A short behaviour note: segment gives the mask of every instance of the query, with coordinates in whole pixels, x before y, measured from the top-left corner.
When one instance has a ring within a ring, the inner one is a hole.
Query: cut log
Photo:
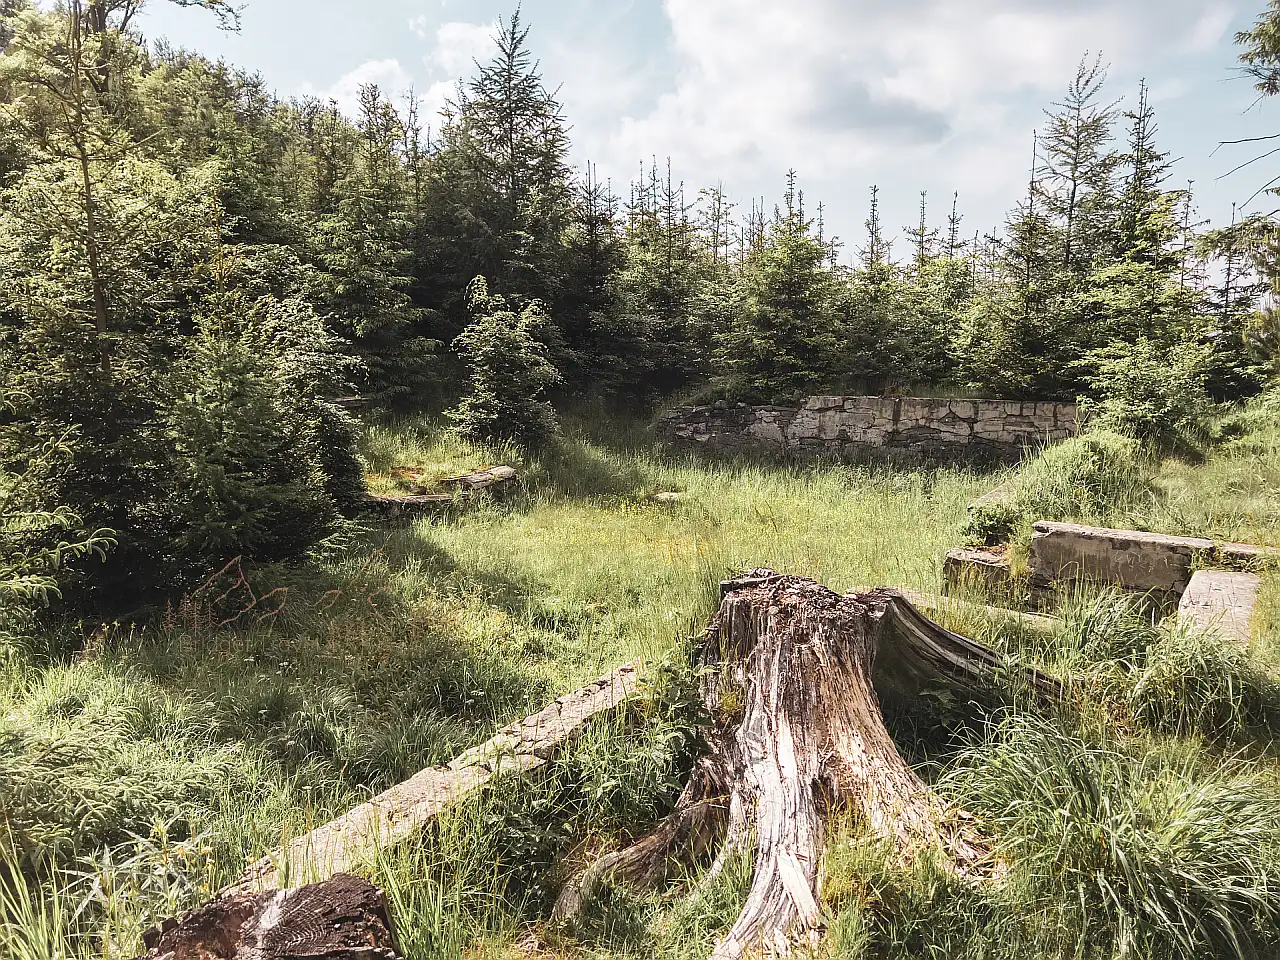
[[[401,956],[383,893],[366,881],[343,873],[327,881],[290,890],[223,896],[143,934],[147,951],[139,960],[341,960],[398,960]]]
[[[948,807],[902,758],[884,722],[881,702],[911,700],[926,686],[943,683],[972,694],[1004,674],[1018,674],[1035,696],[1060,699],[1063,687],[1049,676],[1008,664],[1001,656],[926,619],[901,593],[887,588],[841,596],[812,581],[755,569],[722,585],[722,605],[706,631],[701,652],[702,698],[710,716],[721,718],[707,736],[707,748],[673,813],[650,834],[628,848],[602,858],[563,891],[556,914],[572,918],[585,897],[608,883],[660,883],[672,858],[707,853],[720,843],[712,873],[732,854],[744,853],[755,859],[752,886],[736,923],[711,954],[717,960],[732,960],[758,950],[786,953],[796,942],[815,939],[819,929],[818,878],[828,819],[836,810],[850,813],[870,830],[887,839],[904,860],[924,850],[939,850],[953,871],[964,877],[985,878],[1000,870],[966,813]]]

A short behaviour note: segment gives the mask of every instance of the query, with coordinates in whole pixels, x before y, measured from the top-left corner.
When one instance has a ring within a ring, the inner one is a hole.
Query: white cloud
[[[427,65],[451,79],[472,72],[476,60],[484,61],[494,49],[495,26],[491,24],[481,24],[453,21],[440,24],[435,33],[435,46],[426,58]]]
[[[1211,49],[1220,42],[1230,25],[1233,18],[1233,11],[1229,5],[1220,2],[1214,4],[1199,18],[1185,44],[1185,48],[1190,52],[1199,52]]]
[[[367,61],[342,76],[329,87],[320,90],[309,84],[303,86],[302,94],[335,101],[345,114],[354,115],[358,110],[358,90],[363,85],[375,82],[389,98],[398,99],[414,89],[424,124],[439,127],[439,114],[447,100],[453,97],[457,79],[473,72],[475,59],[486,59],[493,45],[494,25],[453,21],[442,23],[432,30],[427,16],[423,15],[409,20],[409,27],[421,37],[434,36],[434,44],[422,61],[432,78],[424,90],[412,73],[395,58]]]
[[[369,60],[345,74],[327,89],[319,90],[309,85],[303,85],[302,94],[335,101],[343,112],[353,117],[358,111],[358,94],[360,87],[369,84],[376,84],[387,97],[397,99],[413,87],[413,78],[396,59]]]
[[[1029,132],[1040,116],[1024,106],[1028,97],[1044,105],[1063,91],[1084,51],[1104,47],[1104,58],[1118,64],[1152,57],[1152,51],[1202,49],[1219,41],[1231,12],[1219,2],[1207,11],[1204,0],[1078,0],[1070,4],[1042,0],[903,0],[893,4],[873,0],[663,0],[677,65],[667,85],[643,110],[617,117],[607,141],[609,156],[622,163],[655,153],[675,155],[686,169],[710,170],[733,181],[797,166],[806,179],[845,181],[887,166],[925,165],[969,190],[1009,193],[1029,162]]]

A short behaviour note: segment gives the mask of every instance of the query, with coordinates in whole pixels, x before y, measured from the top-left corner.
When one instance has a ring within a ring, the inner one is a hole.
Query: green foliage
[[[805,216],[802,193],[796,189],[794,171],[790,174],[785,210],[776,214],[760,244],[744,264],[743,286],[746,302],[739,322],[727,332],[719,348],[721,363],[729,371],[726,387],[731,396],[769,401],[794,399],[832,379],[836,366],[837,341],[833,312],[833,276],[827,265],[829,250],[813,230],[813,221]]]
[[[13,629],[26,625],[33,608],[48,607],[60,594],[59,584],[69,564],[90,557],[105,559],[106,553],[115,543],[109,530],[86,531],[77,516],[64,506],[42,511],[32,485],[52,464],[64,459],[70,451],[64,442],[49,442],[31,452],[26,471],[21,476],[0,471],[0,640]]]
[[[1240,59],[1249,75],[1255,79],[1257,90],[1265,96],[1273,96],[1280,92],[1280,1],[1268,0],[1267,7],[1259,17],[1251,29],[1236,33],[1236,42],[1244,47]]]
[[[1022,465],[996,496],[971,508],[963,535],[972,542],[991,545],[1009,540],[1016,533],[1025,533],[1035,520],[1056,520],[1099,524],[1133,512],[1152,500],[1155,465],[1137,440],[1093,425],[1085,433],[1050,447]]]
[[[1090,379],[1097,398],[1094,416],[1095,428],[1134,437],[1157,451],[1196,450],[1207,438],[1207,419],[1212,405],[1206,391],[1207,356],[1203,349],[1190,342],[1164,348],[1142,336],[1132,344],[1104,348],[1091,355],[1090,360],[1096,371]]]
[[[204,307],[214,315],[198,318],[196,332],[174,372],[175,398],[166,411],[166,428],[173,445],[175,479],[173,508],[179,523],[179,544],[197,570],[237,556],[267,561],[299,556],[333,530],[336,518],[335,503],[327,494],[314,426],[298,415],[283,368],[297,357],[274,358],[261,350],[273,341],[262,316],[277,304],[273,301],[251,307],[236,299],[218,297]],[[296,312],[283,318],[297,335],[302,333]]]
[[[486,278],[478,276],[468,288],[468,303],[474,320],[454,342],[454,349],[468,367],[470,391],[450,413],[461,435],[467,439],[509,441],[527,447],[543,444],[559,430],[555,412],[543,396],[546,389],[561,380],[538,336],[547,322],[541,303],[534,301],[517,310],[510,298],[490,294]]]
[[[1200,633],[1177,628],[1167,630],[1145,651],[1128,699],[1136,717],[1155,729],[1177,733],[1200,732],[1229,736],[1245,729],[1280,725],[1280,682],[1246,651],[1228,642],[1214,632]]]

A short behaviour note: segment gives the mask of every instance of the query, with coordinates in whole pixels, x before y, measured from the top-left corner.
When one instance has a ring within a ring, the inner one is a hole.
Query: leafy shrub
[[[297,556],[332,530],[336,507],[327,495],[320,465],[311,452],[304,426],[292,414],[273,377],[273,369],[233,329],[216,320],[203,322],[175,376],[181,387],[167,414],[167,428],[172,439],[177,477],[173,506],[180,545],[194,571],[239,555],[256,559],[275,560]]]
[[[962,531],[962,535],[967,543],[978,546],[991,546],[1009,541],[1017,529],[1027,518],[1027,512],[1014,502],[1000,500],[976,506],[970,509],[968,519]]]
[[[79,517],[65,506],[43,509],[37,490],[39,477],[52,466],[67,459],[70,452],[65,440],[47,441],[29,452],[22,474],[10,473],[0,466],[0,639],[31,626],[31,616],[37,608],[46,607],[60,594],[59,584],[69,563],[92,556],[103,559],[114,543],[110,530],[85,530]],[[6,397],[0,393],[0,416],[4,413]]]
[[[475,441],[510,441],[525,447],[541,444],[557,432],[558,422],[551,404],[542,398],[545,390],[562,380],[536,335],[546,320],[541,303],[532,301],[519,310],[506,298],[490,294],[485,277],[477,277],[467,289],[467,301],[473,320],[452,344],[469,368],[469,392],[449,414],[463,438]]]
[[[1096,427],[1138,439],[1157,451],[1180,451],[1193,450],[1203,445],[1208,436],[1207,423],[1212,406],[1206,387],[1210,356],[1206,347],[1189,342],[1166,348],[1140,337],[1135,344],[1114,345],[1095,352],[1089,358],[1095,370],[1089,382],[1094,396],[1093,405]]]

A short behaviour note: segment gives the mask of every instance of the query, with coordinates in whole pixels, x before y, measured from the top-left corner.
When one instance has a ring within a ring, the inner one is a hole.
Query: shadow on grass
[[[391,536],[368,553],[325,566],[260,568],[220,593],[221,610],[191,599],[155,624],[101,650],[102,659],[190,705],[192,726],[177,736],[207,743],[235,743],[264,751],[288,778],[318,790],[336,783],[351,788],[382,790],[428,766],[445,762],[501,725],[540,706],[553,694],[535,659],[526,656],[517,630],[493,637],[476,627],[475,584],[485,604],[526,616],[530,605],[525,586],[492,575],[477,579],[459,568],[448,553],[426,539]],[[455,603],[447,583],[467,585]]]

